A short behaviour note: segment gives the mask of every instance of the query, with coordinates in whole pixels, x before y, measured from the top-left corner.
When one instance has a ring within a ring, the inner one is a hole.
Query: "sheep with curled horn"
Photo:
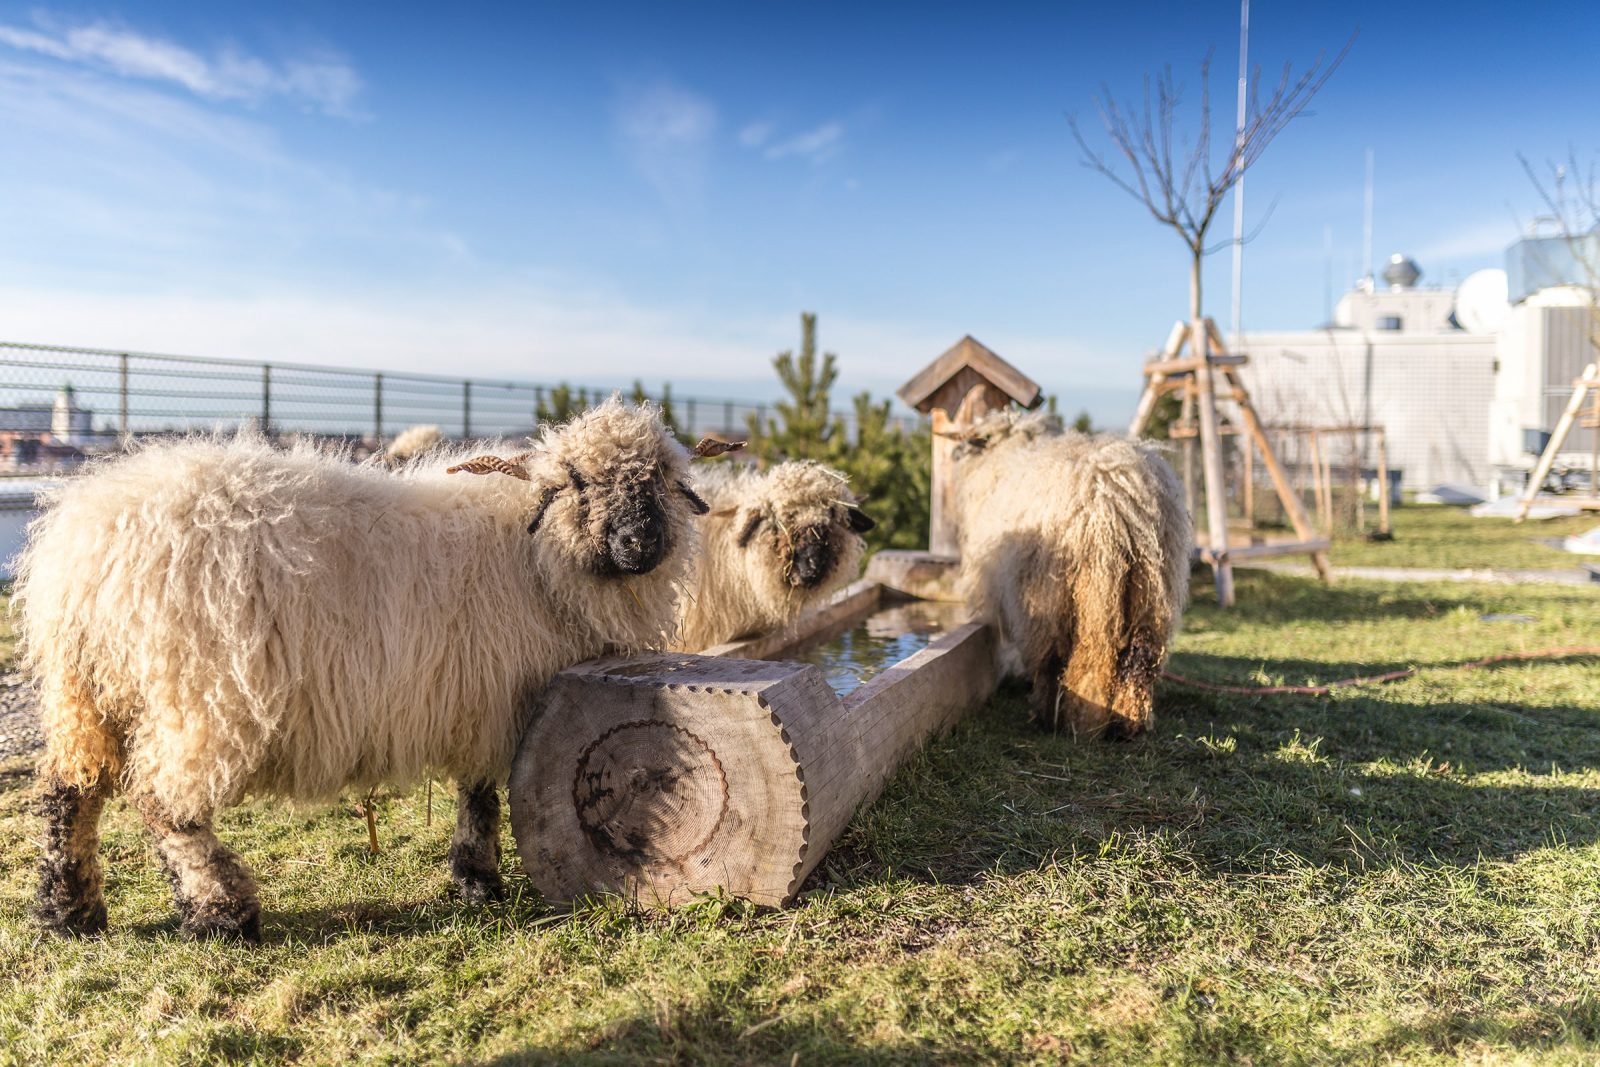
[[[212,831],[215,814],[251,793],[312,801],[443,772],[459,782],[459,814],[448,862],[462,897],[475,902],[500,896],[497,786],[508,773],[527,697],[562,668],[607,651],[660,647],[675,618],[677,593],[706,507],[689,486],[689,456],[650,406],[629,407],[614,399],[541,436],[525,455],[418,466],[392,473],[299,447],[283,453],[258,438],[166,440],[104,462],[55,490],[20,557],[17,587],[25,665],[39,687],[46,746],[41,766],[44,841],[36,914],[53,931],[85,934],[106,926],[96,829],[107,797],[119,789],[142,818],[171,879],[185,932],[258,938],[260,903],[251,873]]]
[[[810,461],[787,461],[764,471],[724,463],[697,468],[694,486],[711,507],[687,596],[680,603],[681,619],[674,647],[696,651],[750,634],[783,628],[858,576],[865,547],[861,535],[874,525],[849,489],[845,476],[826,466]]]
[[[1152,725],[1154,686],[1187,602],[1192,532],[1182,487],[1169,465],[1149,446],[1123,438],[1064,432],[1048,416],[1007,411],[993,414],[964,434],[954,453],[962,567],[960,588],[975,616],[998,627],[1003,672],[1032,681],[1031,711],[1037,723],[1082,737],[1135,735]]]

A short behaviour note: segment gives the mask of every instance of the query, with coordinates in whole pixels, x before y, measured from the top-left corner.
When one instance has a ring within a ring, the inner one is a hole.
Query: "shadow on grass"
[[[1408,865],[1470,867],[1481,860],[1509,860],[1555,843],[1576,847],[1600,841],[1600,789],[1534,781],[1519,769],[1553,765],[1569,771],[1600,767],[1600,734],[1592,709],[1523,705],[1408,705],[1376,695],[1350,699],[1276,698],[1241,704],[1235,699],[1185,699],[1166,689],[1158,734],[1126,744],[1078,744],[1028,728],[1023,699],[1009,693],[907,766],[879,801],[860,816],[808,885],[850,885],[893,877],[960,883],[980,882],[991,874],[1025,873],[1076,855],[1093,855],[1108,841],[1131,836],[1156,837],[1219,876],[1258,871],[1274,862],[1359,872]],[[1471,778],[1504,773],[1506,783]]]

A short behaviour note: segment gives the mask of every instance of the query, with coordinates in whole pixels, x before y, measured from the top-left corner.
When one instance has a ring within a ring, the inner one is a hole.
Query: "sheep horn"
[[[694,458],[708,458],[743,449],[748,442],[742,441],[732,442],[719,440],[709,437],[704,437],[692,448],[691,453]]]
[[[472,458],[462,463],[447,468],[446,473],[466,472],[479,475],[494,473],[504,474],[525,481],[530,480],[530,475],[524,466],[518,461],[527,457],[525,452],[509,461],[498,456],[486,455]]]

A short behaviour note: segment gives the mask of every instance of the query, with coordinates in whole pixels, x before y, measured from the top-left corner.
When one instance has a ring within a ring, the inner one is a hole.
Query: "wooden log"
[[[1191,357],[1169,360],[1163,360],[1145,364],[1144,375],[1152,377],[1156,375],[1169,376],[1197,371],[1204,366],[1215,367],[1229,367],[1242,365],[1248,362],[1247,357],[1232,355],[1212,355],[1203,360],[1197,357]]]
[[[664,654],[593,661],[561,672],[537,700],[513,765],[509,789],[512,826],[525,871],[546,899],[562,902],[595,891],[616,892],[647,905],[671,907],[717,890],[767,906],[790,902],[859,807],[873,800],[897,768],[929,738],[987,699],[996,685],[993,638],[985,626],[970,623],[957,628],[840,700],[817,667],[802,664]]]
[[[867,614],[877,607],[884,589],[880,583],[864,577],[839,591],[814,610],[803,614],[785,628],[738,639],[699,651],[700,655],[749,659],[769,658],[786,648],[796,645],[836,626],[847,619]]]

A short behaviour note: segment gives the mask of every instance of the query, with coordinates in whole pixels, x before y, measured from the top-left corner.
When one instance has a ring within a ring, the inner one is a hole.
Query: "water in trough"
[[[926,648],[933,640],[966,621],[966,610],[963,604],[913,600],[886,603],[864,617],[847,621],[769,658],[814,664],[822,669],[834,691],[842,696],[854,690],[884,670]]]

